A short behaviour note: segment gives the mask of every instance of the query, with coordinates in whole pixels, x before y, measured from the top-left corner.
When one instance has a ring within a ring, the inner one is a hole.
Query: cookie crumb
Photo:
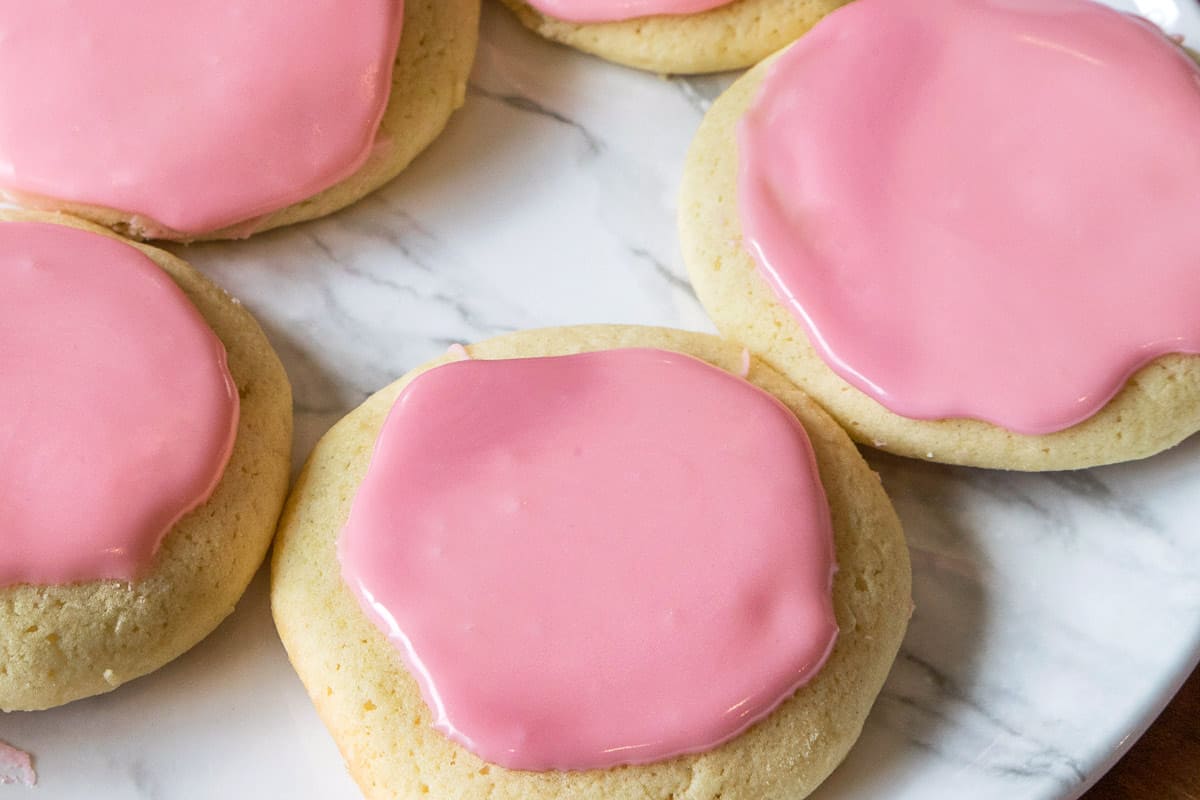
[[[21,784],[28,787],[34,787],[37,782],[37,776],[32,763],[32,756],[28,753],[11,746],[0,740],[0,784]]]
[[[749,350],[746,348],[742,348],[741,361],[739,376],[744,379],[748,378],[751,366],[751,356]]]

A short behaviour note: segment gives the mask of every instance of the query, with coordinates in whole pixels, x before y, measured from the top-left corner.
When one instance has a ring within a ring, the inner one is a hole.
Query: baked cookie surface
[[[754,64],[795,40],[824,16],[844,4],[847,0],[739,0],[710,10],[688,15],[651,17],[602,23],[574,23],[552,18],[521,0],[502,0],[526,26],[546,38],[620,64],[663,74],[697,74],[745,68]]]
[[[255,233],[328,215],[353,203],[392,180],[438,137],[454,112],[465,102],[468,77],[472,67],[478,40],[480,0],[405,0],[404,28],[392,77],[391,94],[376,138],[380,143],[362,168],[345,180],[309,199],[269,215],[256,226]],[[205,238],[223,238],[235,234],[232,230]]]
[[[219,483],[207,501],[180,519],[164,536],[149,571],[132,581],[102,580],[59,585],[19,584],[0,588],[0,710],[38,710],[109,691],[165,664],[203,639],[230,613],[266,554],[287,488],[292,428],[291,390],[280,362],[255,321],[241,305],[174,255],[129,242],[164,271],[194,305],[223,344],[240,400],[236,439]],[[57,224],[124,241],[99,227],[61,215],[2,211],[0,223],[23,221]]]
[[[797,798],[808,794],[841,761],[857,736],[900,644],[911,608],[908,557],[899,523],[878,481],[841,430],[809,400],[772,369],[752,361],[748,380],[781,400],[805,424],[831,509],[839,570],[833,588],[834,608],[841,632],[830,659],[818,675],[769,716],[733,740],[713,750],[647,765],[577,772],[523,772],[488,764],[431,728],[432,716],[394,647],[364,613],[343,580],[335,548],[357,488],[365,475],[378,433],[399,392],[418,374],[447,360],[439,358],[378,393],[336,425],[316,447],[287,505],[272,566],[272,610],[288,654],[365,795],[371,798],[415,798],[425,796],[516,798],[588,797],[601,798]],[[622,348],[655,348],[688,354],[734,374],[740,373],[745,351],[710,336],[651,328],[593,326],[517,333],[467,347],[472,359],[527,358]]]
[[[755,100],[778,55],[748,72],[712,105],[690,149],[683,175],[679,221],[685,262],[700,300],[723,335],[743,345],[790,378],[815,399],[859,442],[900,455],[954,464],[1029,471],[1073,469],[1147,457],[1173,446],[1200,429],[1200,357],[1169,353],[1138,369],[1108,403],[1091,417],[1060,431],[1036,435],[1016,433],[996,424],[968,418],[914,419],[894,413],[836,373],[814,348],[806,328],[778,298],[747,247],[739,202],[739,125]]]
[[[479,0],[408,0],[404,4],[403,28],[394,64],[386,107],[365,162],[355,171],[306,199],[211,229],[178,230],[146,213],[109,207],[99,203],[60,198],[51,193],[13,190],[13,197],[22,205],[69,213],[97,222],[133,238],[187,241],[240,238],[274,228],[324,216],[349,205],[393,179],[438,136],[452,114],[464,101],[467,79],[474,57],[478,36]],[[214,159],[221,157],[217,149],[232,143],[208,146]],[[88,151],[88,159],[98,155]],[[177,201],[186,205],[186,197]]]

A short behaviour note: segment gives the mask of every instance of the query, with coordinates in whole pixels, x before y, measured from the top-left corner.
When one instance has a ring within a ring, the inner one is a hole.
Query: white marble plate
[[[589,322],[627,322],[710,328],[683,275],[674,226],[675,198],[684,152],[706,106],[729,79],[669,80],[617,68],[536,40],[490,3],[469,102],[429,153],[390,187],[338,216],[240,243],[183,248],[184,254],[254,309],[283,356],[295,386],[298,415],[297,462],[332,423],[374,390],[449,345],[519,328]],[[1054,475],[1009,475],[870,456],[900,510],[912,545],[917,609],[902,655],[854,753],[816,797],[820,800],[891,799],[1061,800],[1075,797],[1108,768],[1158,713],[1196,662],[1200,643],[1200,436],[1172,452],[1139,464]],[[35,790],[0,786],[0,797],[48,800],[208,800],[213,797],[349,800],[360,797],[284,656],[269,619],[265,577],[261,574],[233,617],[202,645],[164,670],[105,696],[46,713],[0,715],[0,738],[35,753],[42,784]],[[1200,43],[1200,14],[1193,0],[1138,0],[1142,13]]]

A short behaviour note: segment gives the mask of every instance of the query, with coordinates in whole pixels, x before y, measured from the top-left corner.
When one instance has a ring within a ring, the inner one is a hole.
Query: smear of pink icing
[[[224,0],[198,3],[179,0],[124,0],[118,10],[107,0],[0,0],[0,188],[23,194],[100,205],[139,215],[180,233],[199,234],[246,221],[310,197],[354,172],[369,156],[390,90],[392,69],[402,25],[403,0]]]
[[[106,237],[62,226],[36,223],[0,223],[0,532],[0,586],[24,583],[44,585],[103,579],[133,579],[149,568],[162,537],[183,515],[206,500],[220,479],[234,443],[239,403],[222,344],[178,287],[138,250]]]
[[[747,243],[776,294],[805,326],[820,354],[840,375],[893,411],[912,418],[972,417],[1033,435],[1071,427],[1102,408],[1136,369],[1165,352],[1200,352],[1200,146],[1200,69],[1152,26],[1085,0],[859,0],[828,16],[775,63],[740,128],[739,208]]]
[[[546,15],[564,21],[580,23],[601,23],[664,15],[685,15],[694,14],[730,4],[734,0],[527,0],[529,4]]]
[[[488,761],[519,770],[580,769],[649,762],[718,745],[763,717],[819,671],[838,633],[830,596],[834,559],[829,513],[807,436],[793,415],[778,401],[742,380],[685,355],[637,349],[538,359],[454,362],[428,372],[406,387],[391,411],[339,542],[343,576],[371,617],[393,640],[433,712],[436,728]]]
[[[19,783],[28,787],[34,787],[37,782],[37,777],[30,754],[13,747],[0,740],[0,783],[9,785]]]

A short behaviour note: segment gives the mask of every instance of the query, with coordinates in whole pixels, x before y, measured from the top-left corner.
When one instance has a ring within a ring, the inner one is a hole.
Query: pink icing
[[[0,0],[0,186],[12,192],[104,206],[143,216],[179,233],[198,234],[244,222],[312,196],[353,173],[368,157],[390,90],[392,68],[402,26],[403,0],[305,0],[301,9],[287,0],[225,0],[203,3],[174,0],[123,0],[118,14],[109,0]]]
[[[1071,427],[1101,409],[1136,369],[1165,352],[1200,352],[1200,190],[1200,69],[1154,27],[1086,0],[858,0],[828,17],[775,63],[740,128],[739,208],[748,245],[776,294],[807,329],[815,346],[834,371],[891,410],[911,418],[975,417],[1021,433],[1043,434]]]
[[[453,362],[424,374],[406,387],[389,414],[339,544],[343,576],[375,623],[393,640],[434,714],[436,728],[488,761],[518,769],[581,769],[647,762],[714,747],[763,717],[821,669],[837,634],[830,593],[834,562],[829,513],[807,436],[793,415],[777,400],[735,377],[680,353],[636,349],[537,359]]]
[[[0,527],[5,542],[0,551],[0,586],[27,583],[43,585],[102,579],[133,579],[149,567],[161,538],[183,515],[205,501],[218,483],[232,448],[238,414],[238,392],[226,368],[225,349],[187,298],[161,270],[134,248],[104,236],[61,226],[36,223],[0,223]]]
[[[13,747],[0,740],[0,784],[19,784],[29,787],[35,786],[37,782],[37,777],[30,754]]]
[[[579,23],[601,23],[664,15],[685,15],[694,14],[730,4],[734,0],[526,0],[529,4],[546,15],[560,20]]]

